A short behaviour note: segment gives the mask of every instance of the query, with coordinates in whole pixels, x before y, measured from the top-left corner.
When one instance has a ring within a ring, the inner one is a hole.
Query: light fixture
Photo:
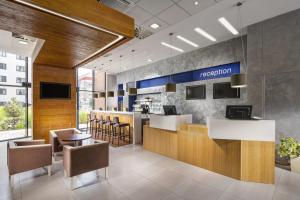
[[[95,93],[97,92],[93,93],[93,98],[97,98],[95,99],[99,98],[99,93]]]
[[[231,76],[231,87],[234,88],[242,88],[247,87],[247,85],[246,74],[235,74]]]
[[[161,44],[167,47],[180,52],[184,52],[184,50],[179,48],[167,43],[163,42],[161,42]]]
[[[220,17],[222,18],[219,18],[219,22],[228,30],[234,35],[238,35],[240,33],[227,21],[224,17]]]
[[[130,96],[138,95],[137,94],[137,88],[128,88],[128,92]]]
[[[149,62],[150,62],[154,61],[151,59],[146,60]]]
[[[165,92],[176,92],[176,84],[172,83],[167,83],[165,86]]]
[[[107,93],[107,97],[114,97],[114,91],[108,91]]]
[[[161,26],[159,24],[155,23],[151,24],[150,27],[154,29],[157,29]]]
[[[215,38],[208,33],[202,29],[198,27],[194,29],[195,31],[203,36],[208,39],[214,42],[218,41],[215,39],[217,38]]]
[[[200,2],[196,1],[195,0],[194,5],[198,5],[199,3]]]
[[[99,95],[100,98],[105,98],[106,94],[105,92],[100,92]]]
[[[29,43],[27,41],[23,40],[19,40],[19,43],[22,44],[27,45]]]
[[[231,87],[234,88],[243,88],[247,87],[247,64],[245,56],[245,49],[243,41],[243,34],[240,34],[240,37],[242,45],[242,52],[244,65],[246,73],[245,74],[241,73],[239,74],[235,74],[231,76]],[[236,6],[238,9],[239,27],[242,33],[241,17],[240,8],[241,7],[243,3],[242,2],[238,2],[236,5]]]
[[[118,96],[120,97],[124,96],[124,92],[125,94],[124,90],[118,90],[117,93]]]
[[[199,48],[199,45],[183,37],[179,35],[177,35],[177,38],[186,43],[192,46],[197,48],[198,46]]]

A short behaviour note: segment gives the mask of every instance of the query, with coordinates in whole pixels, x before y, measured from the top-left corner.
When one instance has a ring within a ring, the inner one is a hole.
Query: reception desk
[[[275,145],[274,141],[263,141],[234,139],[230,138],[215,139],[208,135],[209,129],[206,125],[194,124],[181,124],[178,131],[173,131],[155,128],[148,126],[144,126],[144,148],[150,151],[164,155],[211,171],[230,177],[240,180],[245,181],[274,184],[275,168]],[[236,129],[242,134],[243,129]]]
[[[192,123],[192,116],[191,114],[183,115],[172,115],[154,114],[150,114],[150,127],[155,128],[157,128],[171,131],[175,131],[179,130],[181,124],[186,123]]]
[[[113,117],[119,117],[120,122],[127,123],[131,124],[130,125],[130,128],[131,136],[133,144],[141,144],[142,136],[141,132],[142,126],[141,112],[131,112],[113,111],[108,111],[92,110],[94,111],[90,111],[95,114],[99,117],[99,115],[103,115],[104,120],[106,116],[110,116],[110,119],[113,120]],[[129,131],[128,129],[125,131]]]

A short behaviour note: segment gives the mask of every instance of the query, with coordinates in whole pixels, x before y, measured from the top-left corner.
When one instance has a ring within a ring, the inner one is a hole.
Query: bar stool
[[[128,123],[123,123],[119,121],[119,117],[114,117],[113,120],[113,124],[112,133],[113,131],[112,138],[112,144],[114,143],[114,139],[117,139],[118,141],[118,147],[120,143],[120,139],[124,141],[124,142],[126,141],[126,137],[128,137],[129,143],[131,143],[130,130],[130,124]],[[129,127],[129,133],[127,136],[126,133],[126,127]],[[117,129],[118,127],[119,131],[118,133]]]
[[[100,115],[99,119],[96,120],[96,139],[98,135],[98,139],[100,134],[101,134],[101,139],[103,139],[105,129],[104,125],[105,126],[106,121],[104,120],[102,115]]]
[[[105,122],[104,125],[104,140],[106,140],[106,136],[108,136],[108,140],[110,143],[110,138],[112,134],[112,127],[113,123],[110,119],[110,116],[106,116]]]
[[[92,135],[93,134],[93,130],[95,119],[96,121],[95,115],[93,115],[91,113],[87,114],[87,125],[86,132],[87,134],[89,129],[89,133]]]

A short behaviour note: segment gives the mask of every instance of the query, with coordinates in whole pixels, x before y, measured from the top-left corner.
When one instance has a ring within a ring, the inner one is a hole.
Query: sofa
[[[63,148],[63,164],[65,177],[71,178],[71,189],[73,189],[72,178],[78,175],[88,172],[105,168],[105,179],[107,179],[107,171],[109,163],[109,143],[106,141],[95,140],[93,144],[83,146],[73,147],[66,144]]]
[[[45,144],[45,140],[29,140],[27,141],[11,141],[7,143],[7,163],[10,179],[14,175],[23,172],[43,167],[48,167],[48,175],[51,176],[52,154],[52,144]]]
[[[50,144],[52,144],[52,154],[54,158],[54,160],[56,160],[56,156],[58,152],[59,153],[63,151],[63,146],[66,145],[74,146],[74,143],[72,142],[65,142],[59,141],[58,137],[61,135],[79,134],[81,134],[81,133],[78,129],[74,128],[67,128],[69,129],[51,130],[50,129],[49,138]],[[79,145],[81,145],[81,141],[80,140]]]

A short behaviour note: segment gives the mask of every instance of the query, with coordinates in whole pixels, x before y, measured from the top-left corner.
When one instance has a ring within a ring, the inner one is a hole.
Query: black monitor
[[[177,115],[177,113],[175,105],[164,105],[163,107],[165,115]]]
[[[70,99],[71,97],[71,84],[60,83],[46,82],[40,82],[40,98],[43,99]]]
[[[213,86],[213,99],[217,99],[232,98],[240,98],[240,89],[238,88],[231,88],[231,83],[229,82],[223,82],[219,83],[214,83]]]
[[[202,99],[206,99],[206,85],[194,85],[192,86],[186,86],[186,100],[191,100]]]
[[[231,119],[243,120],[247,120],[251,119],[252,110],[252,106],[250,105],[227,105],[226,110],[226,118]]]

